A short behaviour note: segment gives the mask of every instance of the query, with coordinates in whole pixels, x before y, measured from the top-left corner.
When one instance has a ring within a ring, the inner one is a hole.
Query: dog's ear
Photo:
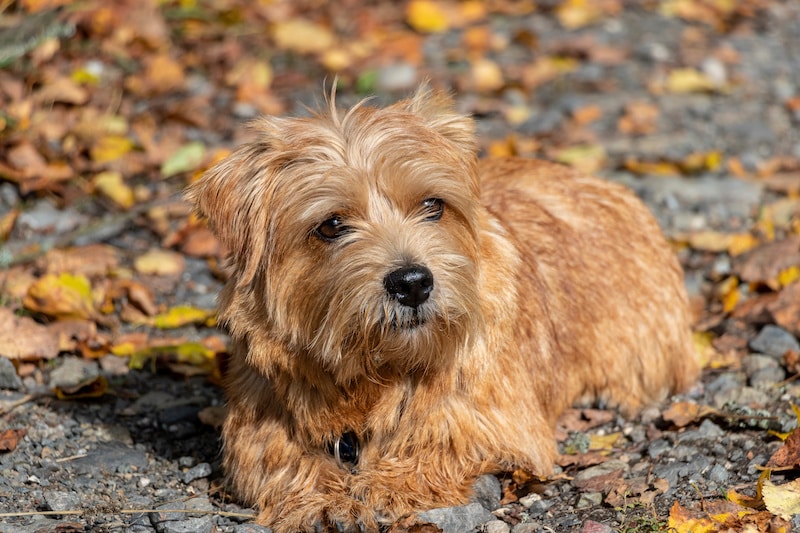
[[[450,94],[444,91],[430,88],[427,84],[423,84],[417,91],[413,97],[399,104],[404,106],[408,110],[422,117],[429,126],[467,153],[474,154],[476,149],[475,142],[475,124],[471,117],[458,113],[455,109],[455,104]]]
[[[269,236],[269,179],[275,168],[273,138],[263,130],[258,139],[239,148],[232,154],[205,172],[203,176],[187,188],[186,197],[199,215],[207,219],[210,228],[228,253],[234,269],[233,275],[238,286],[246,285],[252,281],[259,268],[263,268]]]

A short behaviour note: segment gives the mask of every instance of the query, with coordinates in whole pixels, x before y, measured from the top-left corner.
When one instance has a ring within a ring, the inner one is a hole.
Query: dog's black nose
[[[389,295],[395,298],[403,305],[416,308],[425,302],[429,297],[433,289],[433,274],[427,267],[420,265],[414,265],[401,268],[389,273],[384,279],[384,286]]]

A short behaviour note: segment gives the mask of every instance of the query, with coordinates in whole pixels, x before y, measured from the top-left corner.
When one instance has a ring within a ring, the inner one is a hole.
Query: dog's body
[[[231,254],[232,276],[221,298],[220,315],[235,342],[226,380],[229,412],[224,428],[226,469],[239,496],[262,509],[258,519],[278,532],[313,530],[316,524],[371,529],[410,511],[465,502],[476,475],[518,466],[546,475],[557,453],[552,431],[559,413],[576,401],[600,400],[627,413],[689,385],[698,372],[692,345],[687,304],[680,268],[647,208],[625,188],[543,162],[520,159],[476,161],[472,121],[453,112],[446,96],[425,92],[383,110],[358,106],[343,116],[334,111],[309,119],[266,119],[256,126],[261,136],[209,171],[188,193]]]

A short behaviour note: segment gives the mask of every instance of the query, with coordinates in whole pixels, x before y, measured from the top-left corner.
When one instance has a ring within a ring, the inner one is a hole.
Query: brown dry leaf
[[[180,248],[183,253],[192,257],[214,257],[220,255],[220,243],[214,234],[206,226],[195,226],[186,233]]]
[[[6,242],[10,234],[13,229],[17,219],[21,211],[17,208],[13,208],[1,217],[0,218],[0,242]]]
[[[174,59],[167,53],[163,53],[146,58],[146,69],[144,75],[146,85],[151,92],[157,94],[162,94],[182,88],[185,83],[185,75],[183,65],[178,61]]]
[[[762,497],[768,511],[773,514],[778,516],[787,521],[792,520],[792,516],[800,514],[800,478],[777,486],[767,479],[762,486]]]
[[[662,413],[662,417],[667,421],[672,423],[679,428],[684,427],[690,424],[698,421],[710,415],[719,414],[717,410],[709,406],[702,405],[691,402],[678,402],[671,405],[667,410]]]
[[[88,101],[89,97],[88,91],[76,83],[69,77],[61,77],[47,83],[38,91],[34,94],[34,101],[41,103],[51,103],[56,102],[77,105],[83,105]]]
[[[632,134],[643,135],[653,133],[656,129],[660,111],[658,107],[648,102],[639,101],[641,102],[631,102],[625,108],[625,113],[619,120],[617,126],[620,132],[627,134]]]
[[[185,270],[185,259],[183,255],[172,251],[160,249],[152,249],[144,254],[137,257],[134,261],[134,268],[139,274],[146,275],[171,276],[178,276]]]
[[[61,400],[69,400],[95,398],[99,398],[107,393],[109,386],[108,381],[104,375],[99,375],[92,378],[72,386],[60,386],[54,387],[53,391],[57,398]]]
[[[273,40],[279,48],[293,51],[299,53],[321,53],[332,47],[335,43],[335,37],[329,28],[305,19],[297,18],[276,23],[271,30]]]
[[[775,290],[779,289],[778,275],[783,271],[793,266],[800,266],[800,235],[795,235],[780,241],[763,244],[734,259],[733,264],[733,270],[742,281],[763,284]]]
[[[119,251],[110,245],[100,244],[93,244],[85,246],[51,250],[36,264],[47,273],[55,275],[66,273],[85,276],[89,278],[97,278],[106,276],[119,266]]]
[[[26,434],[26,429],[7,429],[0,431],[0,452],[10,452],[15,450],[19,442]]]
[[[125,282],[125,288],[128,300],[146,315],[151,316],[155,315],[158,311],[158,307],[155,302],[155,297],[151,289],[136,281],[129,280]]]
[[[782,446],[772,454],[765,467],[772,470],[789,470],[800,469],[800,431],[796,427],[784,441]]]
[[[679,502],[675,501],[670,511],[668,522],[670,530],[676,533],[709,533],[718,531],[714,522],[706,516],[700,516],[681,506]]]
[[[559,431],[564,433],[577,432],[584,433],[593,428],[609,422],[613,420],[615,415],[610,411],[606,410],[588,409],[567,409],[560,417],[557,424]]]
[[[226,410],[224,406],[210,406],[200,410],[197,415],[200,422],[217,430],[221,428],[226,416]]]
[[[85,276],[63,273],[59,275],[47,274],[35,282],[29,289],[23,301],[24,306],[29,310],[58,318],[73,318],[96,319],[98,314],[95,308],[95,302],[91,284]]]
[[[58,355],[60,348],[60,338],[45,326],[28,317],[18,317],[8,308],[0,307],[0,355],[12,359],[26,360],[51,359]]]
[[[586,105],[575,110],[572,114],[572,118],[575,123],[580,126],[584,126],[592,123],[600,119],[603,115],[603,111],[601,107],[596,105]]]

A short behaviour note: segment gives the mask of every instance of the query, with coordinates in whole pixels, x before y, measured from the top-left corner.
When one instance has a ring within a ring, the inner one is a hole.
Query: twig
[[[50,395],[47,393],[38,393],[36,394],[29,394],[19,399],[14,401],[10,401],[7,403],[3,402],[0,406],[0,416],[3,416],[9,413],[18,407],[33,400]]]

